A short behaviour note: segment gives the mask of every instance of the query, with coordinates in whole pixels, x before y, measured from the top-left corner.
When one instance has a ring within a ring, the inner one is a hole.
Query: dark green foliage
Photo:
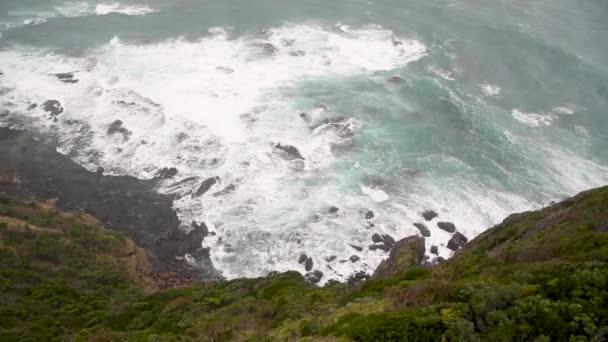
[[[124,236],[95,227],[77,215],[66,215],[34,206],[0,198],[0,341],[107,340],[158,341],[281,341],[305,337],[311,340],[403,341],[602,341],[608,338],[608,189],[602,187],[541,211],[515,215],[473,240],[465,250],[447,262],[431,268],[411,268],[381,279],[369,280],[353,288],[336,283],[321,289],[307,283],[298,272],[274,273],[264,278],[239,280],[169,289],[146,294],[142,285],[119,259],[126,241]]]

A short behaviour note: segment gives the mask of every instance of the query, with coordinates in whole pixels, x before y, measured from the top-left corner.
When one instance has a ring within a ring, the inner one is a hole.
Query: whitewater
[[[58,150],[92,172],[158,180],[157,192],[174,196],[173,206],[185,231],[192,229],[192,222],[206,224],[212,234],[200,243],[209,248],[212,262],[226,279],[263,276],[273,271],[307,271],[300,258],[303,253],[312,258],[313,269],[323,272],[322,284],[330,280],[345,281],[358,272],[371,273],[390,252],[372,246],[374,233],[398,239],[422,233],[414,224],[424,223],[431,233],[425,240],[429,261],[454,255],[447,244],[453,234],[438,227],[439,221],[452,222],[469,240],[514,212],[534,209],[586,189],[608,183],[608,60],[606,5],[600,2],[500,1],[475,7],[467,1],[339,2],[332,4],[265,1],[254,4],[225,1],[29,1],[5,0],[0,6],[0,125],[33,129],[58,139]],[[421,213],[433,209],[439,216],[427,221]],[[573,24],[565,29],[559,19],[568,18]]]

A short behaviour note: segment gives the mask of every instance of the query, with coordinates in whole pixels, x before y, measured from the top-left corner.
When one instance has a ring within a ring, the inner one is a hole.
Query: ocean
[[[450,222],[470,240],[514,212],[535,209],[578,192],[608,183],[608,2],[602,0],[494,0],[308,1],[158,0],[134,1],[0,0],[0,125],[30,129],[58,138],[58,150],[92,172],[159,180],[157,192],[174,196],[173,206],[184,230],[192,229],[191,222],[204,222],[212,233],[201,243],[210,249],[212,264],[227,278],[263,276],[273,271],[306,271],[299,257],[304,253],[324,275],[321,283],[346,280],[358,271],[370,274],[389,253],[385,249],[370,247],[374,233],[398,239],[421,233],[413,223],[424,223],[431,232],[425,243],[430,261],[454,254],[447,246],[452,234],[436,226],[439,221]],[[433,209],[439,216],[427,222],[420,213]]]

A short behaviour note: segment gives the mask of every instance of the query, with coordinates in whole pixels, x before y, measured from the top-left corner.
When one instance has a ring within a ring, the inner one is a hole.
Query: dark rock
[[[391,249],[392,248],[384,244],[374,244],[369,246],[369,249],[373,251],[377,250],[381,250],[389,252]]]
[[[383,242],[383,238],[380,234],[376,233],[374,234],[373,234],[371,238],[374,243],[379,243]]]
[[[308,257],[308,258],[305,262],[305,270],[308,271],[312,270],[313,266],[314,266],[314,262],[313,262],[312,258]]]
[[[431,246],[430,251],[433,254],[438,255],[438,246]]]
[[[279,143],[274,146],[274,147],[279,150],[285,152],[289,158],[290,159],[298,159],[303,160],[306,158],[304,158],[296,147],[289,145],[283,145]]]
[[[354,263],[359,261],[360,259],[360,257],[356,255],[352,255],[349,259],[350,261]]]
[[[334,206],[333,206],[331,207],[330,207],[328,211],[330,214],[334,214],[338,212],[339,210],[340,209]]]
[[[302,50],[296,50],[295,51],[291,51],[290,50],[289,55],[295,57],[305,56],[306,54],[306,52]]]
[[[274,45],[270,43],[258,43],[254,45],[259,48],[263,54],[270,55],[274,54],[280,50]]]
[[[236,186],[232,184],[229,185],[220,191],[218,192],[213,193],[213,196],[216,197],[223,196],[231,193],[235,191],[236,190]]]
[[[108,127],[107,132],[108,135],[120,134],[123,136],[123,140],[126,141],[131,137],[132,132],[123,126],[123,122],[120,120],[116,120]]]
[[[429,221],[438,216],[438,215],[435,211],[431,210],[427,210],[422,213],[422,215],[426,221]]]
[[[29,110],[33,110],[33,109],[37,108],[38,105],[35,103],[31,104],[30,104],[27,109]]]
[[[67,79],[71,79],[75,76],[71,73],[58,73],[54,75],[61,80]]]
[[[436,263],[442,263],[446,261],[446,259],[442,257],[437,257],[435,260]]]
[[[305,263],[307,261],[308,257],[306,254],[301,254],[298,260],[298,263],[301,264]]]
[[[163,168],[156,173],[156,177],[162,179],[167,179],[175,177],[178,173],[178,170],[174,167],[168,168],[164,167],[166,168]]]
[[[385,233],[382,237],[384,245],[389,246],[387,247],[391,248],[393,247],[395,243],[395,239],[391,236],[386,234]]]
[[[403,82],[403,79],[401,77],[397,76],[394,76],[389,79],[389,82],[394,84],[398,84]]]
[[[466,246],[467,241],[468,243],[468,238],[461,233],[460,232],[456,232],[448,242],[447,247],[448,248],[453,251],[456,251]]]
[[[348,245],[350,246],[354,249],[360,252],[363,250],[363,247],[358,246],[350,244]]]
[[[456,230],[456,228],[454,224],[450,222],[438,222],[437,225],[439,228],[449,233],[454,233]]]
[[[336,260],[337,256],[333,255],[331,256],[330,256],[324,259],[328,262],[331,262],[335,260]]]
[[[318,283],[322,279],[324,274],[319,270],[315,270],[315,271],[308,273],[305,275],[306,280],[314,284]]]
[[[429,237],[431,234],[429,229],[424,224],[420,223],[414,223],[414,225],[420,232],[423,237]]]
[[[228,74],[234,73],[235,70],[231,68],[222,66],[220,66],[215,69],[222,72]]]
[[[48,100],[44,102],[43,107],[44,111],[49,113],[53,116],[55,116],[61,114],[64,110],[60,102],[56,100]]]
[[[414,267],[419,267],[423,260],[425,252],[425,241],[423,237],[416,236],[412,236],[396,242],[387,259],[382,261],[374,273],[373,278],[382,278],[406,272],[408,270]]]
[[[192,194],[192,197],[199,197],[203,195],[214,185],[220,181],[220,177],[214,177],[204,180],[194,194]]]
[[[349,277],[348,281],[347,281],[350,286],[355,285],[360,283],[368,279],[369,279],[369,275],[366,273],[362,271],[359,271]]]
[[[374,212],[370,210],[371,211],[367,211],[365,215],[365,219],[369,220],[373,219],[375,215],[374,216]]]
[[[104,176],[103,175],[105,171],[103,167],[98,167],[96,171],[96,174],[100,176]]]
[[[75,79],[63,79],[65,80],[60,80],[64,83],[73,84],[78,83],[79,80]]]

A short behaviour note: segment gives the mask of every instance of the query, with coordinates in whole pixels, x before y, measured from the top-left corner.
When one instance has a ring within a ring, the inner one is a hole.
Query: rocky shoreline
[[[180,283],[192,278],[208,281],[221,280],[221,275],[214,269],[209,257],[209,250],[201,248],[201,242],[208,233],[204,224],[192,223],[193,230],[186,234],[179,227],[180,223],[176,214],[172,208],[172,197],[155,192],[156,180],[143,180],[126,176],[112,176],[104,175],[102,170],[90,172],[56,150],[56,145],[53,140],[30,131],[0,127],[0,195],[22,200],[39,201],[54,200],[58,209],[82,211],[97,218],[107,227],[125,233],[140,246],[154,254],[154,270],[157,276],[169,284]],[[197,269],[193,269],[180,257],[189,254],[196,259]]]

